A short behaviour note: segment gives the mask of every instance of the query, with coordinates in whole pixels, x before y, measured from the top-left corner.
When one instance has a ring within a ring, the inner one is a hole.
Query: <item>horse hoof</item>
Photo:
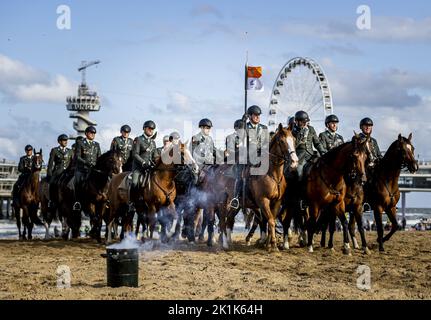
[[[332,246],[330,249],[329,247],[330,253],[335,253],[335,250]]]
[[[314,251],[312,246],[309,246],[308,248],[308,252],[311,253],[315,252]]]
[[[363,247],[363,253],[367,255],[370,255],[371,253],[371,251],[367,248],[369,247],[365,247],[364,249]]]
[[[383,247],[379,247],[379,250],[380,252],[384,252],[385,251]]]
[[[251,244],[251,240],[246,240],[246,246],[250,246]]]
[[[213,246],[213,242],[211,241],[207,241],[207,245],[208,247],[212,247]]]
[[[351,252],[351,250],[349,249],[343,248],[343,254],[350,256],[352,255]]]
[[[279,248],[278,250],[277,246],[271,246],[269,247],[268,248],[268,252],[271,253],[277,253],[279,252]]]

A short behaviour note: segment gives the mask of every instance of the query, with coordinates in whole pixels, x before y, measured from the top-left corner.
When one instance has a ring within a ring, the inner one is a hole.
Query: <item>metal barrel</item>
[[[107,248],[107,253],[106,257],[107,261],[107,285],[111,287],[119,287],[123,286],[134,287],[138,287],[139,263],[139,254],[137,248],[127,249],[111,249]]]

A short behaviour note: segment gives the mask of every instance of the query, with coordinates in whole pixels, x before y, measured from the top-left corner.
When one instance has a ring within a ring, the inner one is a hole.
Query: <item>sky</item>
[[[263,66],[264,93],[248,93],[248,105],[259,104],[267,114],[272,86],[280,69],[290,59],[297,56],[311,57],[323,67],[331,88],[335,113],[341,120],[339,131],[345,137],[351,137],[361,118],[368,116],[374,120],[374,135],[384,151],[400,133],[406,136],[412,131],[417,157],[431,161],[431,152],[428,141],[431,134],[431,83],[429,58],[431,54],[431,3],[427,1],[245,1],[171,1],[40,1],[18,1],[0,1],[0,159],[17,160],[28,143],[48,151],[55,145],[57,136],[62,133],[73,134],[72,121],[65,107],[65,97],[76,93],[81,78],[77,68],[82,60],[102,60],[98,66],[89,68],[86,78],[91,90],[97,90],[102,100],[101,111],[90,116],[99,124],[96,138],[106,150],[121,126],[127,123],[132,127],[132,136],[141,135],[143,121],[151,119],[158,123],[159,139],[165,134],[177,129],[187,140],[198,131],[197,124],[201,118],[210,118],[215,126],[215,138],[220,141],[223,134],[230,132],[234,121],[242,116],[244,105],[244,65],[247,50],[249,64]],[[71,12],[71,28],[66,30],[57,28],[57,7],[66,4]],[[361,4],[370,7],[371,27],[361,31],[356,24],[359,15],[356,10]],[[431,206],[426,193],[407,195],[408,204]]]

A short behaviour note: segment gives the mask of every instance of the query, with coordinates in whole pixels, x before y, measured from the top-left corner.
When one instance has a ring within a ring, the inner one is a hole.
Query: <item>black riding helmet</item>
[[[86,128],[85,133],[89,133],[88,132],[96,134],[97,132],[95,127],[94,126],[90,126]]]
[[[145,122],[143,126],[143,129],[148,128],[146,127],[153,129],[153,130],[156,129],[156,125],[154,121],[150,120],[149,120]]]
[[[199,123],[199,128],[202,127],[207,126],[205,127],[209,127],[211,128],[213,126],[211,120],[210,120],[206,118],[202,119],[201,119]]]
[[[69,138],[66,134],[63,134],[59,135],[57,140],[58,142],[66,140],[70,139]]]
[[[360,121],[360,128],[364,125],[366,125],[373,126],[373,122],[371,118],[366,117],[364,118]]]
[[[30,145],[26,145],[25,147],[25,151],[28,151],[33,150],[33,147]]]
[[[177,132],[176,131],[172,132],[169,136],[169,140],[171,140],[171,141],[175,139],[180,139],[180,134]]]
[[[131,127],[128,125],[124,125],[120,128],[120,132],[124,132],[129,133],[131,132]]]
[[[234,127],[235,131],[237,129],[243,129],[244,125],[244,123],[242,119],[239,119],[235,121],[234,123]]]
[[[333,115],[328,115],[325,119],[325,125],[327,125],[331,122],[333,122],[338,123],[339,121],[338,117],[336,115],[332,114]]]
[[[295,115],[295,120],[298,121],[306,121],[306,122],[310,121],[309,117],[307,113],[307,112],[301,110],[301,111],[296,112]]]
[[[260,115],[262,112],[260,107],[256,105],[252,105],[254,106],[250,106],[247,110],[247,114],[251,116],[253,114],[255,114]]]

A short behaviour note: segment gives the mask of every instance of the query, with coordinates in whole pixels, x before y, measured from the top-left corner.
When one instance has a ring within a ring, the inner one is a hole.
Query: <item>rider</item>
[[[337,116],[333,114],[332,115],[328,115],[325,119],[326,130],[318,135],[323,147],[328,151],[344,143],[344,141],[343,137],[339,134],[337,132],[339,120]]]
[[[260,123],[261,108],[257,105],[253,105],[248,108],[242,119],[242,122],[245,123],[247,117],[249,121],[246,124],[247,141],[248,153],[247,158],[248,156],[247,165],[259,165],[258,160],[262,154],[262,150],[267,144],[268,146],[269,139],[266,126]],[[234,192],[234,196],[229,205],[236,210],[239,206],[239,198],[242,188],[242,181],[243,171],[245,166],[241,164],[241,168],[236,172],[236,176]],[[256,155],[254,152],[250,152],[250,150],[256,150]]]
[[[20,174],[13,188],[13,202],[17,204],[18,198],[18,194],[26,177],[32,172],[33,164],[33,148],[30,144],[25,146],[25,151],[26,155],[21,157],[19,161],[18,170]]]
[[[219,153],[219,150],[216,149],[212,138],[210,135],[211,128],[213,127],[211,120],[205,118],[200,120],[199,124],[200,132],[192,137],[191,145],[191,149],[192,155],[201,169],[206,165],[212,165],[215,163],[215,159]]]
[[[77,196],[78,196],[72,210],[81,210],[81,205],[79,201],[78,201],[81,197],[82,185],[91,168],[93,168],[96,164],[97,159],[101,156],[101,151],[99,143],[94,140],[96,132],[96,128],[94,126],[90,126],[86,128],[85,133],[86,138],[76,142],[76,148],[74,156],[76,160],[75,177],[75,192]]]
[[[122,170],[123,172],[127,171],[131,171],[132,167],[132,156],[133,140],[129,137],[131,130],[130,125],[123,125],[120,129],[121,135],[116,137],[112,140],[110,150],[119,152],[123,160]]]
[[[369,141],[367,142],[367,146],[369,153],[367,164],[367,172],[372,173],[377,161],[381,159],[382,157],[378,144],[375,138],[371,137],[372,132],[373,128],[373,120],[367,117],[360,120],[360,129],[363,131],[358,135],[362,138],[369,138]],[[367,174],[367,177],[371,178],[372,176],[371,174]]]
[[[165,135],[162,140],[163,141],[163,145],[162,147],[158,147],[157,150],[158,154],[161,155],[161,152],[169,147],[171,143],[169,139],[169,136],[167,135]]]
[[[140,136],[135,138],[133,144],[133,166],[132,183],[130,191],[129,211],[134,211],[135,209],[134,203],[138,200],[139,182],[141,174],[143,175],[144,186],[148,177],[150,169],[154,168],[156,159],[158,155],[156,145],[154,140],[157,135],[155,121],[149,120],[144,123],[143,127],[144,133]]]
[[[298,178],[299,181],[302,181],[304,167],[308,162],[314,158],[313,145],[320,155],[323,155],[326,151],[317,136],[315,129],[308,124],[310,120],[308,114],[302,110],[295,113],[295,124],[292,133],[296,139],[296,152],[299,159],[297,168]]]
[[[50,154],[47,170],[47,181],[49,184],[49,199],[48,206],[52,207],[55,202],[56,198],[55,193],[58,187],[58,180],[63,171],[67,169],[71,161],[72,157],[72,150],[67,147],[68,137],[66,134],[59,135],[57,140],[59,144],[59,146],[52,148]]]

